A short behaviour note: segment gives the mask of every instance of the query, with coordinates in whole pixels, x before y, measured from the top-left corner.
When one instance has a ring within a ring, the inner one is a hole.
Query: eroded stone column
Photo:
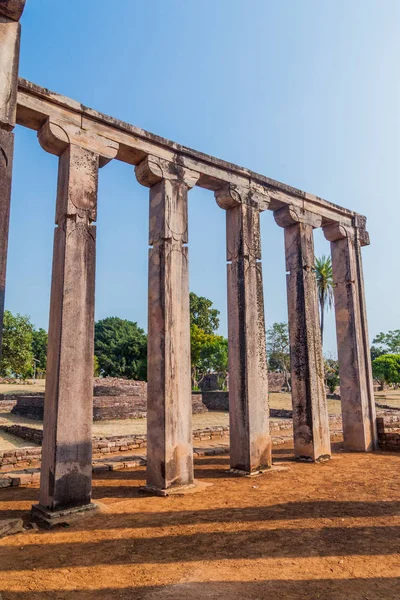
[[[268,207],[269,201],[268,197],[249,188],[228,185],[215,193],[218,205],[226,210],[228,306],[229,395],[230,441],[230,462],[231,468],[240,472],[250,474],[271,466],[271,440],[269,428],[268,381],[262,274],[259,213]]]
[[[356,451],[369,451],[377,448],[377,439],[375,405],[365,303],[361,256],[361,246],[369,243],[369,238],[365,228],[365,223],[360,223],[361,227],[351,227],[335,224],[324,227],[324,235],[331,243],[332,266],[333,270],[336,326],[340,382],[344,445],[346,449]]]
[[[314,213],[291,206],[287,206],[273,213],[277,224],[284,228],[287,278],[287,288],[291,368],[293,415],[294,441],[295,458],[314,461],[330,457],[331,451],[327,404],[324,381],[324,372],[317,295],[316,279],[314,269],[314,255],[313,228],[321,226],[322,218]]]
[[[167,494],[175,488],[193,484],[192,414],[191,391],[190,342],[189,290],[188,277],[188,233],[187,212],[188,190],[196,184],[199,174],[159,158],[149,156],[135,168],[138,181],[150,189],[148,329],[148,381],[147,404],[147,490],[159,494]]]
[[[0,356],[1,354],[5,292],[9,226],[11,189],[14,139],[13,131],[16,120],[16,104],[17,98],[20,33],[21,28],[19,23],[25,4],[25,0],[3,0],[0,4]]]
[[[59,165],[52,276],[46,386],[44,412],[42,460],[39,505],[33,507],[33,519],[50,525],[61,518],[59,511],[71,508],[73,513],[91,508],[93,373],[94,338],[95,260],[96,229],[92,223],[96,220],[97,200],[98,168],[116,155],[118,145],[98,136],[87,137],[83,131],[73,125],[47,121],[38,134],[39,140],[44,149],[60,156]]]

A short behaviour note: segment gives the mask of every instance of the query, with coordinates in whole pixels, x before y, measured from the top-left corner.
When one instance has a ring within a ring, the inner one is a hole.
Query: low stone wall
[[[116,420],[120,420],[136,418],[146,418],[147,410],[147,391],[146,382],[135,382],[142,384],[138,389],[137,394],[127,395],[122,395],[121,390],[117,387],[111,388],[101,388],[99,395],[93,398],[93,421]],[[12,413],[29,418],[42,421],[44,412],[44,394],[26,395],[17,396],[8,404],[8,408]],[[192,394],[192,400],[193,414],[207,412],[208,408],[202,401],[201,394]],[[8,409],[4,407],[4,413]],[[109,395],[104,395],[106,391]]]
[[[0,397],[0,413],[5,412],[9,412],[13,409],[17,402],[16,397],[12,396],[8,396],[4,395],[4,397]]]
[[[136,449],[145,448],[147,444],[147,434],[131,434],[133,435],[98,437],[93,437],[93,455],[128,451],[132,449]],[[0,453],[0,471],[6,471],[16,467],[25,468],[29,467],[41,460],[41,448],[22,448],[10,450]],[[15,435],[25,440],[33,442],[40,445],[42,442],[42,431],[31,427],[16,425],[0,427],[9,434]],[[193,443],[206,440],[214,440],[229,436],[229,426],[216,426],[193,430]],[[270,421],[270,430],[272,435],[277,435],[281,431],[289,431],[293,428],[291,420]]]
[[[379,446],[382,450],[388,450],[400,452],[400,416],[396,415],[391,416],[377,417],[377,423]]]

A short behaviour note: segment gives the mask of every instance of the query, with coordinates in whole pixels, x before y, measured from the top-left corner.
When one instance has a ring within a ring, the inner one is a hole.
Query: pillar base
[[[147,485],[139,488],[139,492],[147,495],[167,497],[165,496],[182,496],[199,492],[203,491],[207,488],[213,485],[212,483],[203,482],[196,480],[191,484],[171,487],[169,488],[159,488],[155,486]]]
[[[52,511],[38,504],[32,506],[31,513],[31,521],[38,524],[41,527],[45,529],[50,529],[57,526],[69,525],[84,518],[91,516],[100,509],[94,502],[83,506],[60,510]]]

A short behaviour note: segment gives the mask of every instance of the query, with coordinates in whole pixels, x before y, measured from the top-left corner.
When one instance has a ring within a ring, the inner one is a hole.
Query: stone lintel
[[[68,121],[56,121],[48,118],[41,128],[38,132],[38,136],[39,142],[43,149],[52,154],[59,156],[64,152],[69,145],[74,145],[86,150],[88,150],[99,156],[99,167],[103,166],[117,156],[119,146],[118,143],[99,135],[91,133]]]
[[[237,207],[240,204],[245,204],[254,207],[260,212],[268,209],[271,199],[263,187],[255,183],[250,182],[249,187],[228,183],[215,192],[216,201],[219,207],[225,210]]]
[[[190,169],[184,167],[177,163],[151,155],[149,155],[135,167],[135,172],[138,182],[142,185],[150,188],[165,179],[173,181],[178,181],[185,184],[189,190],[196,184],[200,175],[199,173]]]
[[[19,21],[22,15],[23,11],[25,7],[26,0],[0,0],[0,15],[4,17],[8,18],[13,21]]]
[[[320,227],[322,223],[322,216],[302,208],[292,205],[288,205],[274,212],[274,217],[277,224],[282,227],[288,227],[297,223],[300,223],[312,226],[314,228]]]

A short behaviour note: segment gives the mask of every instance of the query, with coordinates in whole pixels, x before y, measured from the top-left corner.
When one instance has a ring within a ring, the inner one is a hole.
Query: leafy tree
[[[209,373],[218,373],[221,380],[220,384],[222,388],[226,388],[226,382],[228,370],[228,341],[221,336],[207,333],[195,324],[191,325],[191,360],[192,380],[194,388],[197,390],[201,382]]]
[[[385,353],[385,351],[383,349],[376,346],[372,345],[370,349],[371,359],[371,361]]]
[[[3,376],[15,376],[23,378],[28,377],[32,370],[33,358],[32,346],[33,338],[33,326],[28,316],[23,316],[19,314],[14,315],[6,309],[4,313],[2,355],[0,363],[0,374]]]
[[[116,317],[108,317],[95,323],[95,356],[97,357],[101,376],[121,377],[132,379],[146,379],[147,369],[147,337],[143,329],[139,328],[136,322],[134,322]]]
[[[37,329],[39,330],[33,329],[32,340],[32,347],[33,357],[36,361],[36,369],[38,373],[45,374],[46,370],[47,360],[48,333],[42,328]]]
[[[315,257],[315,271],[317,284],[319,305],[320,305],[320,319],[321,341],[323,343],[324,323],[324,314],[326,309],[332,308],[334,299],[333,296],[333,286],[334,288],[331,257],[323,255],[319,258]]]
[[[99,377],[100,375],[100,367],[98,358],[95,354],[94,357],[94,367],[93,371],[94,377]]]
[[[393,330],[386,333],[380,332],[373,340],[373,344],[379,344],[379,348],[376,349],[382,353],[400,354],[400,330]]]
[[[267,331],[267,347],[269,362],[269,369],[281,371],[284,375],[286,384],[288,391],[291,391],[290,380],[290,350],[288,326],[287,322],[275,322]]]
[[[334,394],[336,389],[340,382],[339,375],[339,366],[338,361],[332,358],[327,358],[324,362],[324,366],[325,382],[331,394]]]
[[[383,354],[375,359],[372,363],[373,376],[380,382],[382,389],[385,383],[398,385],[400,382],[400,354]]]
[[[212,334],[219,328],[219,317],[220,311],[212,307],[213,305],[212,301],[204,297],[200,297],[190,291],[190,326],[195,325],[201,329],[207,334]]]

